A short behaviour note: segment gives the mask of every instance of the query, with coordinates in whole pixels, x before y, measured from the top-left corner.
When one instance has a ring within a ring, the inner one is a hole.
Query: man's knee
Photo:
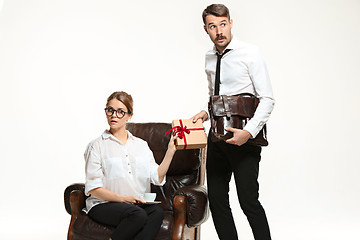
[[[247,215],[247,213],[255,213],[262,209],[262,205],[261,204],[257,198],[242,198],[244,199],[240,199],[240,206],[244,213]]]

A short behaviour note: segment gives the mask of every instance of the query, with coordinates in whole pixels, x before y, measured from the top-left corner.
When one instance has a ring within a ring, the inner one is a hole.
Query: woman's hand
[[[139,198],[138,198],[134,196],[124,196],[126,195],[122,196],[121,202],[127,203],[130,204],[145,204],[145,202]]]
[[[177,135],[173,136],[172,134],[171,137],[171,138],[168,144],[168,150],[170,154],[174,155],[174,154],[176,151],[176,140],[178,137]]]
[[[91,195],[103,200],[113,202],[122,202],[130,204],[134,204],[145,203],[144,201],[134,196],[129,196],[117,194],[103,187],[99,187],[88,192],[91,194]]]

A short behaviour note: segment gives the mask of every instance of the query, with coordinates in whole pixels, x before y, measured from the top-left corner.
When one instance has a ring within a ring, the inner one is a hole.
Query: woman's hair
[[[116,99],[120,101],[127,107],[129,115],[133,113],[133,100],[131,95],[125,92],[121,91],[116,91],[118,92],[114,92],[108,97],[106,105],[107,107],[109,103],[112,99]]]
[[[213,5],[209,5],[206,9],[205,8],[202,14],[203,21],[206,26],[206,16],[211,15],[213,15],[219,17],[227,17],[230,21],[230,15],[229,10],[225,5],[221,4],[211,4]]]

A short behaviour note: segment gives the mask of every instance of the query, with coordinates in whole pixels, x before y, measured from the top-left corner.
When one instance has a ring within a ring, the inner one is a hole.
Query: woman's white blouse
[[[151,192],[151,182],[155,185],[164,185],[165,179],[160,183],[158,173],[158,165],[155,161],[153,154],[146,141],[134,136],[129,132],[126,144],[122,143],[106,130],[100,137],[89,143],[84,155],[86,163],[85,169],[86,173],[85,194],[89,196],[89,191],[96,188],[103,187],[118,194],[139,197],[146,192]],[[86,207],[85,211],[87,212],[95,205],[106,202],[91,195],[86,201]]]

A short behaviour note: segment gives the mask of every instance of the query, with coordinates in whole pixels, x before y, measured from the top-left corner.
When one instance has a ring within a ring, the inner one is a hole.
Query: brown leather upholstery
[[[162,201],[161,205],[164,209],[165,215],[161,228],[155,240],[162,240],[199,239],[199,226],[208,219],[208,214],[207,191],[203,185],[204,172],[201,160],[203,155],[199,149],[191,150],[180,150],[176,152],[167,174],[165,186],[160,187],[152,185],[152,191],[157,193],[157,200]],[[65,207],[67,212],[71,215],[71,221],[69,226],[68,237],[69,240],[108,240],[113,228],[99,224],[90,219],[82,210],[85,206],[84,183],[77,183],[69,186],[65,189],[64,196]],[[134,135],[147,141],[151,150],[153,151],[156,162],[160,164],[166,152],[170,136],[164,133],[171,128],[171,124],[165,123],[131,123],[126,127]]]

